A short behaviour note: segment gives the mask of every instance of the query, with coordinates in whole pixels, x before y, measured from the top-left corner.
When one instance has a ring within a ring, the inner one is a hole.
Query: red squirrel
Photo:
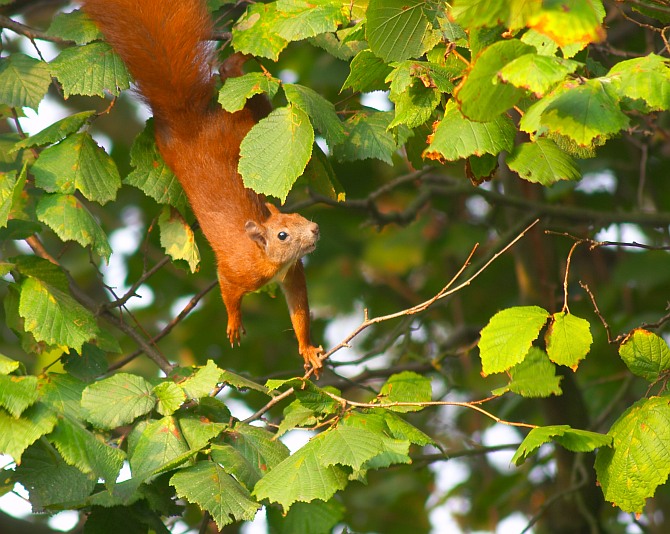
[[[314,250],[319,234],[319,226],[297,214],[284,214],[253,191],[245,187],[237,170],[240,144],[253,125],[270,112],[270,104],[263,95],[254,96],[241,111],[230,113],[212,103],[216,81],[211,71],[213,48],[208,42],[213,32],[213,24],[204,0],[83,0],[84,9],[128,67],[143,98],[151,108],[155,120],[156,142],[162,157],[181,183],[202,230],[215,252],[221,293],[228,315],[227,336],[231,344],[238,343],[244,330],[241,317],[242,296],[276,280],[285,294],[292,322],[306,370],[313,368],[317,376],[320,368],[322,348],[312,345],[310,338],[310,318],[305,277],[301,257]],[[234,54],[220,67],[221,78],[241,75],[242,56]]]

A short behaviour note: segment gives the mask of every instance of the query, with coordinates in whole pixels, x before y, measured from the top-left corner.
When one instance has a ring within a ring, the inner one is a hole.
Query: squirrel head
[[[282,265],[291,265],[303,256],[313,251],[319,238],[319,226],[296,213],[285,214],[280,212],[274,205],[266,202],[266,206],[270,213],[269,217],[261,223],[252,220],[246,221],[245,230],[247,234],[264,252],[269,261]]]

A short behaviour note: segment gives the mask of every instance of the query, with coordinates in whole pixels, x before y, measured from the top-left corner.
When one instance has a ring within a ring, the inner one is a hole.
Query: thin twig
[[[590,298],[593,305],[595,314],[600,320],[604,327],[606,332],[607,338],[609,344],[613,344],[618,342],[620,336],[615,339],[612,339],[611,331],[609,326],[599,309],[597,303],[593,294],[587,284],[583,283],[580,279],[579,284],[584,290]]]
[[[153,345],[169,334],[172,329],[190,313],[200,300],[218,284],[218,281],[213,281],[206,287],[197,294],[191,298],[178,315],[173,318],[157,335],[150,339],[150,343]],[[144,352],[142,349],[139,349],[115,363],[109,367],[107,373],[118,369],[126,365]]]
[[[531,429],[538,428],[538,425],[526,423],[515,422],[504,420],[498,417],[484,409],[479,405],[498,397],[491,397],[481,400],[468,402],[462,401],[437,401],[415,402],[383,402],[379,403],[373,402],[356,402],[337,395],[325,389],[321,391],[326,395],[337,401],[344,408],[348,406],[359,408],[369,408],[373,409],[382,408],[407,407],[451,406],[468,408],[479,412],[498,423],[516,427],[531,428]]]

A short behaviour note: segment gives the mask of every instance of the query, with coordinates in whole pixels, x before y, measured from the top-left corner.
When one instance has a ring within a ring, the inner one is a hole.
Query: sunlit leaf
[[[152,394],[152,387],[146,380],[139,376],[126,373],[120,373],[90,385],[84,390],[81,403],[88,420],[99,428],[107,428],[111,429],[131,422],[138,417],[151,411],[156,403],[156,399]]]
[[[20,54],[14,54],[9,57],[0,58],[0,102],[11,107],[29,107],[36,111],[40,103],[44,97],[51,83],[51,78],[46,64],[42,61]]]
[[[70,194],[78,190],[89,200],[103,204],[114,199],[121,184],[119,173],[113,160],[92,138],[89,133],[78,133],[70,136],[59,143],[44,150],[31,170],[35,177],[35,184],[48,192]]]
[[[337,491],[344,488],[347,483],[347,474],[342,468],[336,465],[324,466],[321,461],[321,445],[324,441],[320,436],[314,438],[308,443],[268,472],[255,486],[253,493],[259,500],[267,499],[271,502],[277,502],[286,510],[296,501],[309,502],[316,499],[327,501]]]
[[[311,155],[314,138],[314,132],[308,117],[304,111],[294,105],[276,109],[267,117],[258,122],[250,131],[241,144],[239,170],[246,186],[261,194],[271,195],[278,198],[283,202],[296,179],[302,174]]]
[[[176,209],[172,209],[168,207],[164,207],[158,220],[160,231],[160,237],[161,245],[169,256],[174,260],[185,260],[188,264],[191,272],[197,272],[200,261],[200,255],[193,230]]]
[[[537,306],[524,306],[505,309],[495,314],[481,332],[481,337],[479,343],[480,357],[482,361],[482,371],[484,375],[501,372],[509,369],[521,362],[527,354],[533,341],[539,336],[540,331],[547,321],[549,315],[547,311]]]
[[[658,486],[665,483],[670,473],[670,456],[667,451],[670,441],[670,396],[643,399],[637,402],[622,414],[612,426],[608,434],[613,440],[613,447],[601,449],[596,456],[595,466],[597,477],[605,498],[626,512],[642,513],[646,499],[653,496]]]
[[[551,441],[555,442],[567,449],[574,452],[590,452],[597,448],[607,447],[609,448],[600,450],[608,450],[612,443],[612,439],[610,435],[605,435],[594,432],[570,428],[567,424],[533,428],[521,444],[515,453],[511,461],[517,465],[522,463],[542,445]]]
[[[430,159],[454,161],[474,155],[479,156],[486,154],[496,155],[504,150],[512,151],[516,129],[509,117],[502,115],[489,122],[477,122],[469,120],[463,116],[457,107],[450,100],[445,109],[445,114],[443,118],[438,124],[429,140],[430,144],[424,152],[423,156]]]
[[[641,377],[650,382],[653,382],[659,379],[661,373],[667,372],[670,368],[670,350],[665,340],[653,333],[642,329],[635,329],[624,341],[619,348],[619,353],[623,361],[634,374]]]
[[[515,59],[532,51],[532,47],[516,39],[497,42],[484,50],[476,59],[473,66],[466,76],[465,81],[457,88],[456,97],[459,102],[461,111],[466,118],[476,121],[485,122],[494,120],[502,113],[514,106],[524,94],[523,90],[511,84],[504,83],[499,77],[499,73],[503,67]]]
[[[581,172],[574,158],[562,150],[549,138],[539,137],[533,142],[523,143],[515,147],[506,160],[509,167],[527,181],[541,184],[547,186],[561,180],[577,180],[581,178]]]
[[[59,56],[50,63],[50,68],[53,75],[61,82],[65,98],[72,95],[103,96],[105,91],[117,96],[123,90],[129,87],[131,78],[122,60],[113,50],[109,44],[101,42],[95,42],[83,46],[67,48],[62,51]]]

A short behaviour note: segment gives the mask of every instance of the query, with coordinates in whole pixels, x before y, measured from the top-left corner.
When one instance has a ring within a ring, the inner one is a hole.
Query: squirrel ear
[[[279,214],[280,213],[277,207],[273,204],[269,202],[266,202],[265,205],[268,210],[269,210],[271,215]]]
[[[264,248],[267,246],[266,231],[262,225],[258,225],[254,220],[250,220],[245,223],[245,230],[250,239],[255,242],[260,246]]]

